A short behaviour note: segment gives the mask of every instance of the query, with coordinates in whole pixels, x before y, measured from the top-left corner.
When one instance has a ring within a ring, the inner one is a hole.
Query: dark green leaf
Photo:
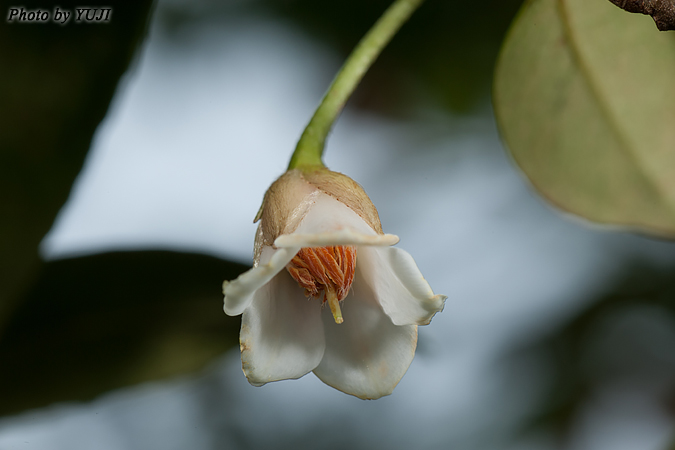
[[[240,319],[228,317],[222,312],[222,280],[236,278],[247,266],[200,255],[155,251],[113,253],[52,262],[45,265],[39,280],[8,323],[0,344],[0,415],[59,401],[88,399],[111,389],[150,380],[195,371],[225,351],[236,346]]]
[[[82,165],[96,127],[104,116],[120,77],[128,67],[138,43],[142,40],[150,12],[152,1],[145,0],[138,2],[111,1],[103,3],[115,11],[108,24],[77,24],[73,20],[62,26],[51,22],[38,24],[7,23],[3,17],[0,27],[0,157],[0,204],[2,208],[0,227],[0,329],[39,266],[38,245],[51,226],[56,214],[67,199],[72,184]],[[52,8],[43,3],[20,2],[27,10]],[[62,8],[72,11],[82,3],[67,0],[57,4]],[[9,5],[3,1],[2,14],[7,14]]]

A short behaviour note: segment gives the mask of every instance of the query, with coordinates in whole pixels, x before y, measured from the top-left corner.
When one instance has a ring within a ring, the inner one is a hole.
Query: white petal
[[[358,245],[381,246],[390,246],[396,244],[399,240],[398,236],[387,234],[381,235],[377,234],[373,235],[361,233],[348,228],[342,230],[312,234],[301,234],[295,233],[278,237],[273,244],[277,247],[320,247],[332,245]]]
[[[276,276],[272,281],[256,291],[251,305],[243,312],[240,340],[242,367],[249,382],[257,386],[273,381],[299,378],[317,367],[323,356],[325,345],[323,326],[321,319],[321,301],[317,299],[306,299],[303,291],[285,270]]]
[[[357,267],[363,275],[366,283],[372,288],[377,299],[386,313],[395,325],[407,325],[411,324],[424,325],[428,324],[436,313],[442,311],[447,297],[442,295],[435,295],[427,282],[422,275],[410,254],[397,248],[358,247],[357,252]]]
[[[322,192],[318,192],[315,197],[314,203],[293,233],[294,234],[316,234],[341,230],[346,229],[350,229],[364,235],[378,235],[363,219],[350,208],[341,202],[330,196]]]
[[[328,307],[323,308],[322,315],[326,338],[326,349],[322,360],[314,372],[323,382],[343,392],[365,399],[374,399],[390,394],[406,372],[414,356],[417,340],[417,329],[416,325],[395,326],[374,299],[371,289],[363,282],[357,278],[354,283],[353,290],[341,304],[344,323],[337,325]]]
[[[233,316],[241,314],[251,303],[254,293],[268,282],[283,269],[284,269],[301,248],[297,247],[291,247],[275,250],[265,246],[262,253],[261,260],[258,266],[251,269],[241,275],[236,279],[232,281],[226,281],[223,283],[224,303],[224,310],[227,315]]]

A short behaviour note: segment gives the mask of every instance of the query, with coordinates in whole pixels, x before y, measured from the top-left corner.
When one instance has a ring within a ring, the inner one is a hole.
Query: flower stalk
[[[396,0],[385,12],[356,46],[336,76],[315,113],[303,132],[289,163],[288,170],[324,167],[322,156],[328,134],[347,101],[367,71],[400,28],[424,0]]]

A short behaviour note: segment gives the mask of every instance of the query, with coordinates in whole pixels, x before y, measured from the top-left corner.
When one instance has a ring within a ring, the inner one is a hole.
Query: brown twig
[[[629,12],[636,13],[640,13],[651,16],[654,20],[658,29],[661,31],[675,30],[675,0],[610,0],[612,3]]]

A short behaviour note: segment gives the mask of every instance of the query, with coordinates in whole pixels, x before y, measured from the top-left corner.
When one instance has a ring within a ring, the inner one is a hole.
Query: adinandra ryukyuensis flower
[[[445,296],[435,295],[408,253],[392,246],[400,239],[396,236],[383,233],[377,210],[361,187],[349,177],[323,168],[290,170],[273,183],[267,192],[255,221],[260,221],[255,241],[254,267],[233,281],[224,283],[224,311],[229,315],[243,314],[240,341],[243,371],[251,385],[260,386],[273,381],[298,378],[312,371],[325,383],[339,390],[363,399],[374,399],[390,394],[407,370],[414,356],[417,342],[417,325],[427,325],[436,312],[443,310]]]

